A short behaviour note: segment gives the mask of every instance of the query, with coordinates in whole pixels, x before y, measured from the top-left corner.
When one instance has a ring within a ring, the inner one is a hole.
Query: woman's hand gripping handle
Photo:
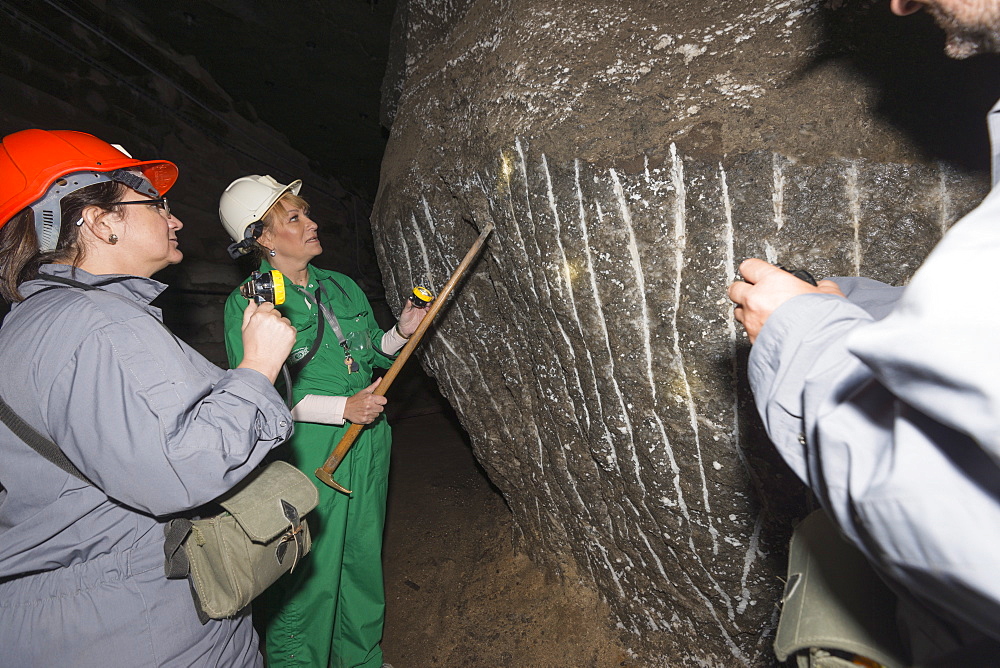
[[[287,318],[283,317],[269,301],[259,304],[251,301],[243,313],[242,336],[244,352],[243,360],[237,368],[250,368],[262,373],[273,383],[276,379],[295,342],[296,331]]]

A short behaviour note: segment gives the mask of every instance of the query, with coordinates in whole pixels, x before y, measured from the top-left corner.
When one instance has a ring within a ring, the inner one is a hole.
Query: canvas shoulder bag
[[[168,578],[188,578],[201,617],[219,619],[234,616],[286,572],[292,571],[300,558],[311,550],[311,537],[304,515],[314,509],[318,502],[318,491],[310,479],[295,467],[283,461],[273,461],[215,501],[225,511],[201,519],[175,518],[165,525],[165,570]]]
[[[308,476],[286,462],[274,461],[261,467],[214,502],[222,507],[222,512],[198,518],[182,517],[172,519],[164,525],[165,575],[169,578],[188,578],[201,622],[234,616],[286,572],[290,572],[311,547],[311,537],[304,516],[318,505],[318,490]],[[0,397],[0,419],[17,435],[43,457],[71,475],[93,485],[66,457],[57,444],[46,438],[25,421]],[[70,287],[92,290],[100,288],[61,277],[45,275],[46,278]],[[139,305],[123,297],[115,296],[145,312]]]
[[[234,616],[286,572],[290,572],[311,547],[311,537],[304,515],[314,509],[318,502],[318,490],[306,475],[285,461],[273,461],[250,475],[216,502],[223,508],[223,512],[198,519],[175,518],[165,524],[165,573],[167,578],[188,578],[200,620],[219,619]],[[43,436],[15,413],[0,396],[0,419],[17,435],[43,457],[74,477],[92,485],[65,456],[56,444]]]

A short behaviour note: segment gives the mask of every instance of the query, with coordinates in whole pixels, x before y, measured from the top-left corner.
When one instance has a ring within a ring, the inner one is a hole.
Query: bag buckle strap
[[[294,546],[291,565],[288,572],[292,572],[305,551],[305,536],[300,515],[296,507],[282,498],[280,501],[283,514],[290,524],[290,528],[281,538],[276,548],[275,556],[279,565],[283,565],[288,552],[289,544]]]

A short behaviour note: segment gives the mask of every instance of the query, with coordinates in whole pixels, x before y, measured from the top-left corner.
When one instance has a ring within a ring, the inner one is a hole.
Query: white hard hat
[[[261,219],[272,205],[288,192],[298,195],[302,185],[302,180],[296,180],[287,185],[281,184],[269,175],[249,175],[235,180],[226,189],[220,198],[219,211],[221,222],[235,243],[230,248],[230,254],[237,258],[241,253],[236,247],[247,247],[247,239],[252,239],[253,232],[252,226]]]

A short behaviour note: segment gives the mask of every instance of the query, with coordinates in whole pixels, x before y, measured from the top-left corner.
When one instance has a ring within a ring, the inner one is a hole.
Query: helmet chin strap
[[[29,206],[33,212],[37,239],[41,253],[56,250],[62,224],[61,217],[61,202],[63,198],[83,188],[103,182],[116,182],[121,183],[144,195],[154,198],[159,198],[159,191],[137,170],[118,169],[108,173],[91,171],[79,172],[66,175],[56,180],[42,198]],[[84,222],[82,218],[75,223],[79,226]]]
[[[245,236],[241,241],[231,244],[227,248],[230,257],[235,260],[253,251],[257,245],[256,241],[260,236],[263,230],[263,221],[256,221],[246,227],[244,232]]]
[[[253,248],[255,244],[253,238],[246,238],[241,241],[236,243],[230,244],[227,248],[229,254],[232,259],[237,259],[250,252]]]

